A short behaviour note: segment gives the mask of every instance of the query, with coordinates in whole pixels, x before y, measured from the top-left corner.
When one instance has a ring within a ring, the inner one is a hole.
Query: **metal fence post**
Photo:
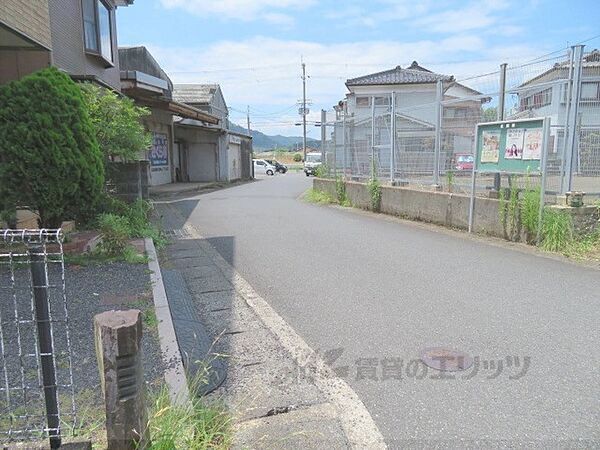
[[[51,449],[56,449],[61,446],[60,425],[59,411],[55,368],[48,296],[48,281],[45,264],[44,246],[30,248],[32,285],[34,298],[35,311],[41,366],[42,378],[50,445]]]
[[[395,93],[396,92],[392,91],[391,105],[390,128],[390,182],[393,186],[394,182],[395,158],[395,136],[396,132],[395,128],[395,112],[396,106],[395,97]]]
[[[572,188],[573,176],[573,161],[578,150],[577,145],[577,129],[578,112],[581,89],[581,77],[582,71],[583,45],[577,45],[572,47],[573,51],[573,72],[571,92],[571,101],[570,112],[567,125],[569,130],[565,164],[565,174],[561,188],[561,193],[569,192]]]
[[[441,79],[438,79],[436,87],[436,112],[435,135],[434,162],[433,184],[437,187],[440,183],[439,177],[440,169],[441,148],[442,126],[442,111],[443,89],[443,83]]]
[[[326,164],[326,152],[325,148],[326,144],[326,111],[322,109],[321,112],[321,160],[322,164]]]
[[[564,121],[563,138],[563,145],[561,151],[561,158],[560,175],[561,179],[560,184],[560,193],[564,195],[567,191],[566,184],[566,164],[568,144],[568,138],[569,132],[568,125],[571,112],[572,86],[574,59],[574,50],[572,47],[569,51],[569,72],[566,93],[567,96],[566,101],[566,108]]]
[[[506,81],[507,63],[500,64],[499,96],[499,100],[497,114],[497,120],[502,122],[505,118],[505,108],[506,86]],[[499,192],[501,188],[501,176],[499,172],[494,175],[494,191]]]
[[[371,165],[370,169],[372,179],[377,177],[375,165],[375,98],[373,95],[371,98],[372,105],[371,103]]]
[[[346,146],[346,112],[344,109],[343,113],[342,122],[343,131],[342,135],[343,159],[343,173],[342,177],[345,178],[346,176],[346,165],[347,161],[346,156],[347,151]]]

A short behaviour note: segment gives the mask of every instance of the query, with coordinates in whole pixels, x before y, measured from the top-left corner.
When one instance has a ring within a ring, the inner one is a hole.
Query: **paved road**
[[[347,379],[368,408],[391,447],[422,446],[490,447],[566,445],[568,440],[583,439],[582,448],[600,447],[600,324],[600,271],[407,223],[341,209],[304,203],[297,198],[312,183],[301,174],[287,174],[173,203],[210,240],[222,254],[315,350],[344,349],[343,354],[332,366],[349,368]],[[415,363],[406,368],[426,346],[447,346],[480,358],[478,371],[458,372],[455,379],[433,379],[441,372],[414,373]],[[402,359],[401,380],[389,378],[395,374],[392,358]],[[530,364],[524,375],[518,378],[529,357]],[[371,375],[373,366],[377,380],[360,379]],[[514,367],[516,356],[521,366]]]

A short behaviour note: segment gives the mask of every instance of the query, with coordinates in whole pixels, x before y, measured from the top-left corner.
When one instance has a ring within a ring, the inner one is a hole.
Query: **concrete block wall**
[[[387,214],[403,217],[408,219],[429,222],[453,228],[467,229],[470,200],[469,196],[460,194],[418,190],[404,187],[382,186],[381,212]],[[500,237],[504,236],[503,226],[499,218],[499,201],[494,199],[477,198],[474,219],[474,232]],[[367,184],[358,182],[346,181],[346,195],[353,206],[370,210],[371,202]],[[315,178],[313,182],[314,189],[326,192],[336,198],[335,180]]]

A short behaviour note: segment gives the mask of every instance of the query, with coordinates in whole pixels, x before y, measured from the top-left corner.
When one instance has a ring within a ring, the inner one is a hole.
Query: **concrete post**
[[[107,449],[112,450],[118,450],[144,448],[148,440],[146,434],[147,417],[145,404],[141,346],[142,332],[141,314],[139,310],[128,310],[124,311],[109,311],[96,315],[94,319],[95,342],[102,389],[105,404],[107,439]]]

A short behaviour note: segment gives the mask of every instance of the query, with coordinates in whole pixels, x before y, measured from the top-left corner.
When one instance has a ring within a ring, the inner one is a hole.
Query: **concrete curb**
[[[158,324],[159,341],[165,366],[165,372],[164,376],[169,392],[170,399],[173,404],[181,404],[186,403],[189,399],[189,392],[183,362],[175,332],[172,318],[155,247],[152,238],[146,238],[145,241],[146,252],[148,256],[148,267],[150,271],[155,311]]]
[[[310,374],[316,386],[324,393],[328,400],[335,408],[347,439],[352,448],[361,449],[365,448],[374,449],[387,449],[384,438],[364,404],[352,388],[331,369],[326,364],[321,358],[287,323],[265,300],[257,294],[251,286],[218,252],[192,225],[186,223],[183,228],[194,238],[199,240],[201,246],[223,273],[229,273],[233,275],[232,283],[236,291],[240,295],[297,362],[301,366]]]

